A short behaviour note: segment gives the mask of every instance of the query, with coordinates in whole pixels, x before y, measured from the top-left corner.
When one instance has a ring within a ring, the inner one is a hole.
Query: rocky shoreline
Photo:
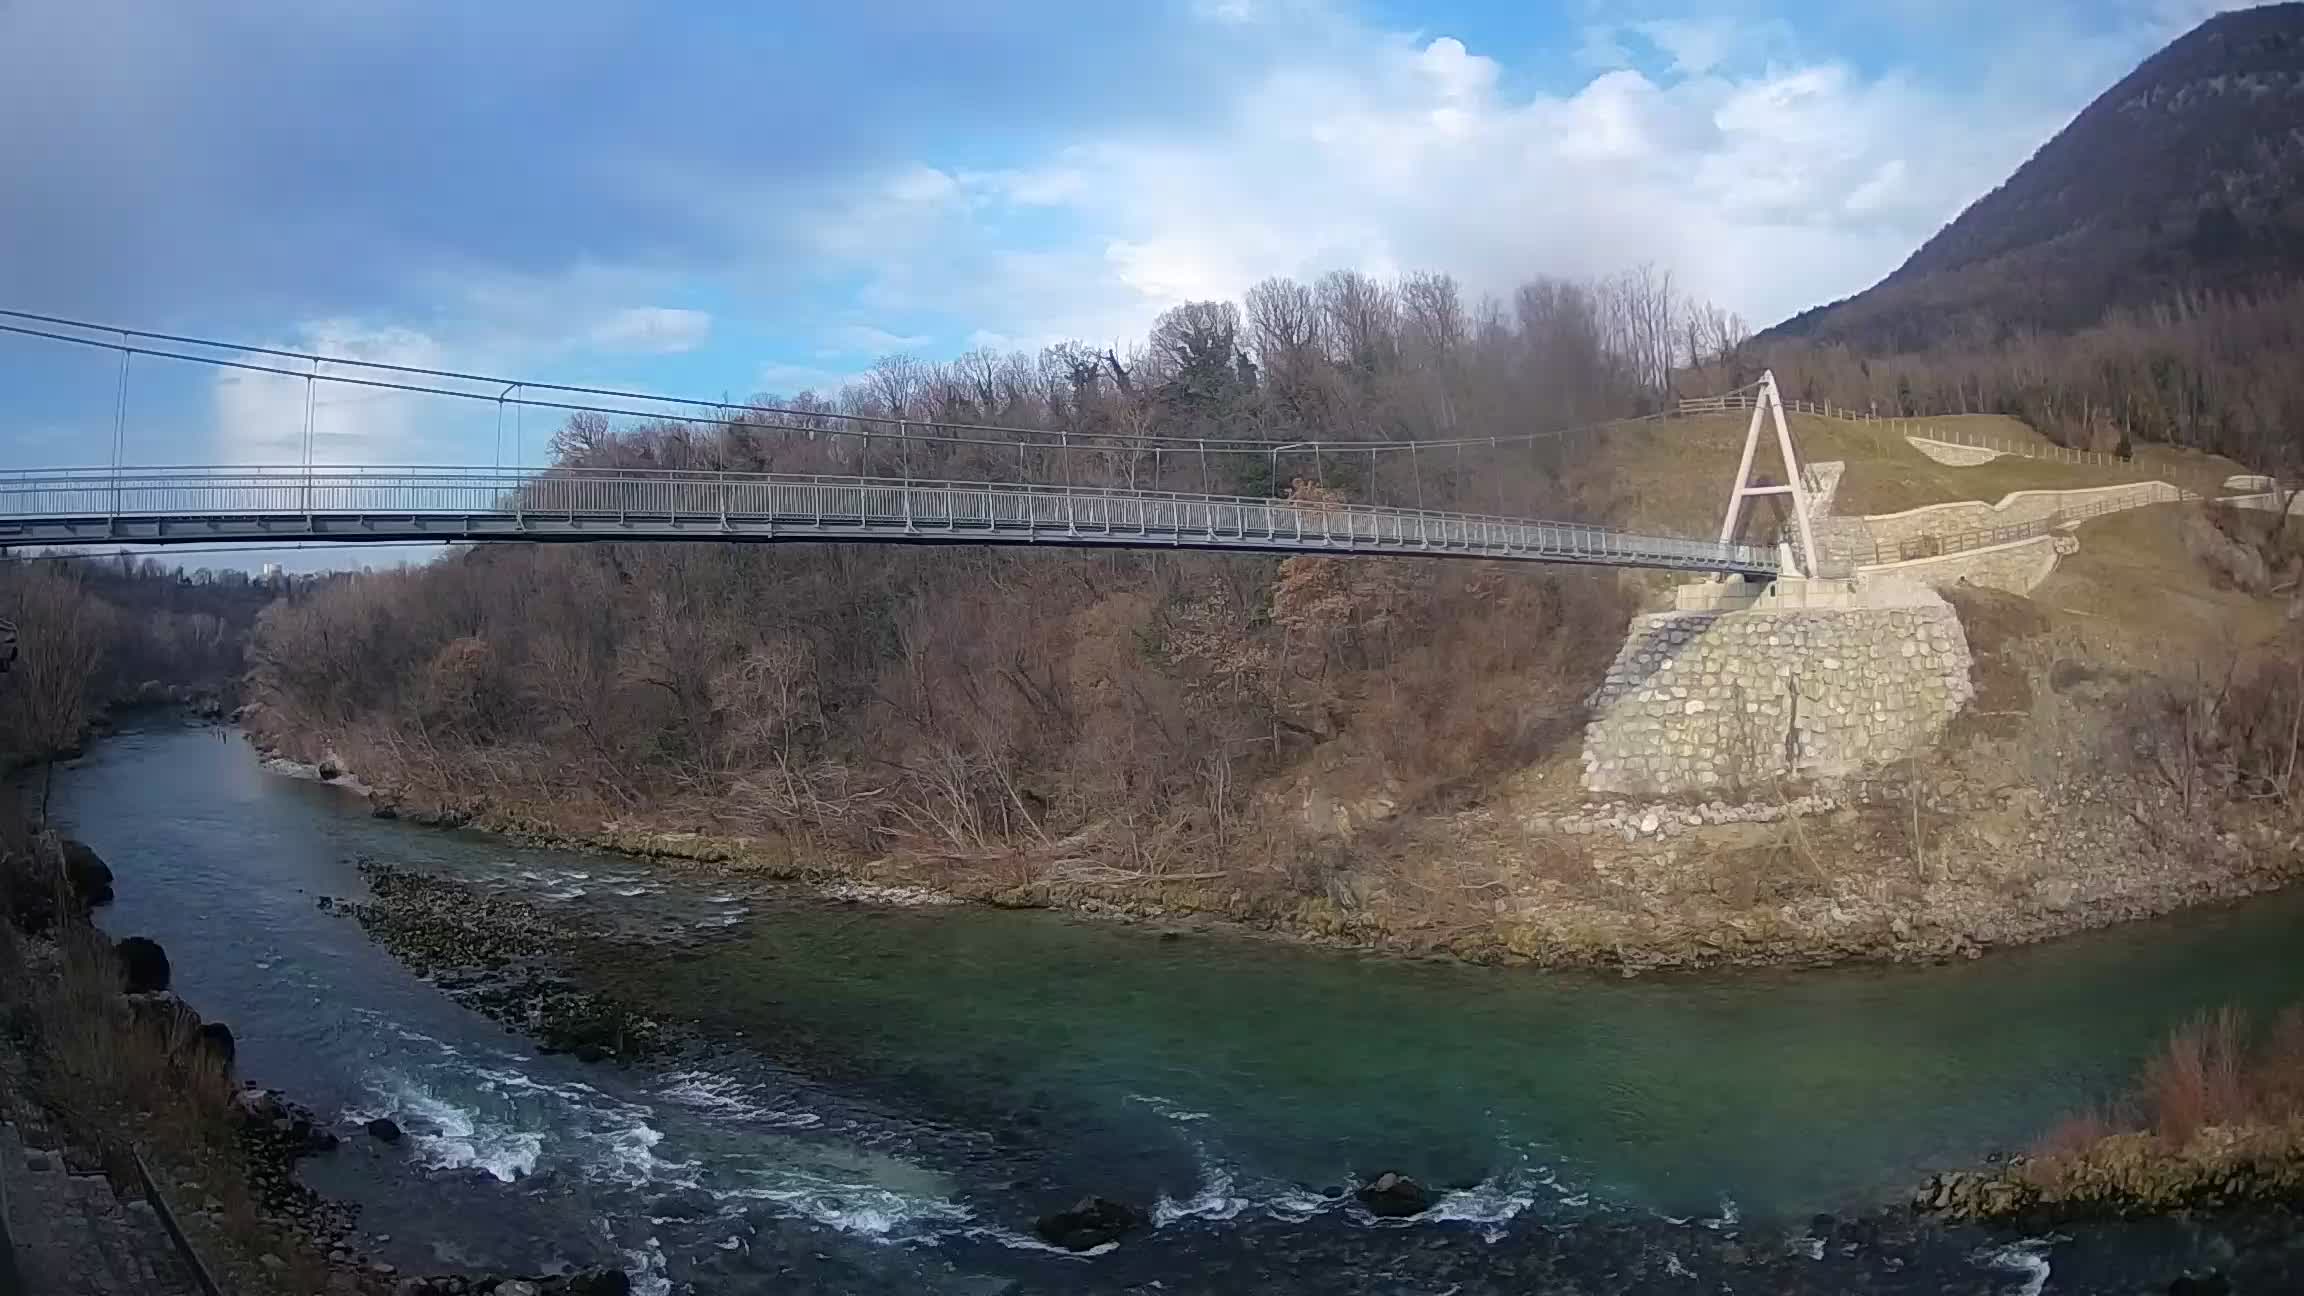
[[[1829,966],[1848,962],[1939,963],[2275,892],[2304,879],[2304,842],[2274,835],[2230,833],[2210,837],[2201,849],[2224,856],[2229,865],[2206,873],[2138,867],[2128,884],[2094,893],[2047,887],[2028,903],[1990,905],[1936,915],[1823,901],[1741,913],[1724,909],[1707,922],[1645,922],[1614,907],[1567,904],[1525,907],[1510,920],[1454,931],[1398,930],[1318,901],[1286,903],[1226,885],[1154,880],[1122,886],[1075,880],[1016,883],[889,857],[852,863],[794,857],[782,841],[612,827],[587,832],[492,816],[431,813],[379,802],[380,808],[428,826],[476,829],[539,848],[599,852],[647,859],[696,874],[799,884],[828,898],[901,905],[972,903],[1132,922],[1217,923],[1240,933],[1330,948],[1409,956],[1442,956],[1481,965],[1618,972]],[[1562,835],[1623,837],[1646,848],[1671,843],[1677,826],[1775,823],[1812,818],[1821,836],[1829,820],[1854,812],[1848,801],[1819,796],[1802,808],[1726,806],[1708,818],[1706,807],[1597,805],[1545,825]],[[2098,803],[2095,814],[2061,816],[2033,843],[2101,859],[2134,852],[2120,824]]]
[[[1955,1221],[2047,1227],[2077,1219],[2158,1216],[2242,1206],[2304,1207],[2304,1118],[2280,1124],[2210,1127],[2182,1147],[2172,1147],[2150,1132],[2108,1134],[2075,1151],[2044,1156],[2019,1156],[1984,1171],[1956,1171],[1934,1176],[1917,1188],[1911,1203],[1915,1211]]]
[[[572,938],[564,926],[523,901],[472,884],[362,859],[359,866],[372,898],[358,903],[319,896],[318,907],[355,919],[370,936],[457,1001],[533,1039],[542,1053],[565,1052],[584,1062],[636,1061],[659,1052],[666,1044],[667,1028],[610,996],[578,986],[560,971],[558,958]]]
[[[332,1200],[297,1182],[298,1162],[333,1152],[342,1144],[331,1123],[278,1091],[244,1079],[231,1089],[226,1109],[234,1155],[226,1166],[201,1170],[172,1165],[150,1152],[151,1170],[169,1194],[169,1214],[222,1253],[206,1257],[246,1266],[248,1280],[269,1284],[286,1280],[294,1255],[327,1272],[329,1296],[627,1296],[631,1281],[621,1270],[603,1269],[527,1275],[485,1273],[408,1276],[369,1254],[355,1204]],[[177,1083],[192,1087],[203,1073],[229,1083],[236,1063],[234,1037],[225,1023],[207,1020],[171,988],[171,967],[159,943],[132,935],[112,945],[121,983],[108,1008],[117,1017],[124,1047],[158,1050]],[[56,844],[75,913],[48,907],[30,913],[40,926],[22,926],[26,913],[0,914],[0,920],[16,923],[34,974],[59,975],[64,962],[56,941],[71,924],[89,922],[90,911],[113,900],[112,870],[85,844],[66,841]],[[245,1189],[252,1216],[236,1221],[214,1178],[220,1172]],[[83,1158],[96,1165],[116,1161],[105,1149],[127,1135],[117,1130],[81,1131],[76,1135],[94,1139],[99,1150]],[[27,1100],[47,1106],[36,1080],[28,1082]]]
[[[1488,913],[1460,921],[1247,887],[1226,876],[1108,878],[1107,871],[1035,867],[1029,851],[1013,852],[1012,868],[894,852],[871,858],[810,854],[786,840],[614,824],[586,827],[506,813],[481,801],[437,806],[390,787],[368,787],[332,753],[296,769],[362,793],[378,816],[490,832],[529,846],[638,856],[695,873],[797,884],[829,897],[891,904],[964,903],[1049,910],[1129,922],[1220,924],[1247,935],[1395,955],[1445,957],[1483,965],[1636,973],[1742,967],[1817,967],[1850,962],[1937,963],[2280,890],[2304,878],[2304,838],[2255,821],[2193,822],[2150,795],[2075,776],[2051,789],[1983,785],[1946,775],[1915,787],[1861,781],[1748,803],[1598,798],[1530,808],[1479,808],[1427,825],[1429,838],[1401,848],[1476,861],[1520,882],[1500,886]],[[1745,862],[1764,839],[1790,838],[1808,856],[1865,863],[1866,876],[1819,890],[1807,879],[1755,877]],[[1563,888],[1530,862],[1548,852],[1579,857],[1594,880]],[[1927,841],[1908,863],[1891,860],[1908,823]],[[277,762],[268,737],[251,730],[250,740]],[[2140,818],[2161,825],[2142,835]]]

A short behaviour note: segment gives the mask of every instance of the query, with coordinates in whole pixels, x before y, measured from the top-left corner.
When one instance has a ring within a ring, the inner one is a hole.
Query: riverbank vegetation
[[[2146,1062],[2133,1092],[2059,1123],[2033,1150],[1996,1173],[1943,1176],[1924,1189],[1918,1204],[1957,1216],[1989,1219],[2144,1213],[2257,1201],[2292,1201],[2304,1195],[2304,1006],[2290,1008],[2263,1024],[2228,1008],[2196,1019],[2174,1030]]]
[[[16,626],[17,654],[0,694],[0,753],[22,761],[77,749],[88,728],[113,709],[153,703],[220,703],[234,694],[245,668],[244,645],[258,615],[278,591],[242,572],[189,571],[124,556],[108,558],[55,558],[12,556],[0,562],[0,615]]]
[[[255,656],[256,729],[294,752],[330,746],[346,766],[419,811],[569,831],[629,826],[775,840],[797,860],[874,859],[893,852],[1028,888],[1186,884],[1349,910],[1358,902],[1340,826],[1357,831],[1474,799],[1497,778],[1575,744],[1582,692],[1612,651],[1631,606],[1612,575],[1385,561],[820,547],[588,546],[477,551],[423,569],[347,579],[266,614]],[[1509,306],[1464,303],[1451,280],[1425,275],[1393,285],[1340,273],[1309,286],[1274,280],[1232,304],[1179,307],[1129,356],[1059,346],[1036,357],[972,354],[944,367],[892,360],[833,398],[785,397],[784,406],[868,416],[1246,439],[1278,447],[1316,435],[1352,441],[1523,433],[1659,408],[1683,346],[1732,347],[1734,323],[1678,302],[1661,276],[1528,285]],[[574,418],[555,441],[564,465],[854,471],[873,448],[861,439],[798,434],[746,420],[714,428]],[[1379,464],[1383,488],[1438,508],[1606,489],[1576,457],[1548,445]],[[1094,480],[1317,495],[1277,453],[1210,461],[1121,444],[1075,465]],[[1399,883],[1466,910],[1486,902],[1454,877],[1410,865]],[[967,478],[1007,468],[958,443],[912,473]],[[1327,473],[1370,474],[1354,460]]]
[[[318,1231],[320,1215],[334,1213],[288,1179],[282,1151],[250,1128],[232,1073],[230,1032],[208,1025],[164,987],[133,993],[113,943],[89,921],[85,879],[65,867],[65,843],[29,829],[9,796],[0,807],[0,1081],[0,1112],[26,1130],[44,1130],[78,1171],[100,1170],[132,1199],[144,1193],[138,1158],[162,1181],[180,1224],[216,1275],[234,1291],[300,1293],[329,1289],[328,1239]]]

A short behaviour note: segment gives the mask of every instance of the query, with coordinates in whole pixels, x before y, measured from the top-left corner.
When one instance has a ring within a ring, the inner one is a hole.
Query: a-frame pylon
[[[1783,574],[1814,577],[1818,558],[1811,522],[1809,497],[1787,424],[1777,385],[1771,369],[1760,380],[1747,435],[1720,534],[1721,544],[1733,542],[1748,497],[1766,495],[1787,495],[1791,497],[1800,551],[1795,560],[1786,562]],[[1752,486],[1753,462],[1765,419],[1771,417],[1786,479],[1782,485]]]

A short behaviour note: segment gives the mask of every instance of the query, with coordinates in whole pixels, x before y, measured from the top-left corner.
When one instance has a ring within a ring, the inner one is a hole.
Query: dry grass
[[[2086,635],[2100,662],[2156,669],[2174,662],[2227,658],[2234,650],[2262,642],[2278,632],[2283,622],[2280,603],[2218,586],[2214,573],[2185,549],[2182,538],[2183,514],[2189,506],[2170,504],[2120,512],[2089,521],[2078,528],[2079,552],[2064,558],[2031,596],[2060,626]]]
[[[2128,1100],[2113,1107],[2090,1110],[2065,1120],[2043,1137],[2036,1150],[2044,1157],[2081,1155],[2108,1136],[2149,1132],[2170,1149],[2182,1149],[2211,1128],[2269,1127],[2304,1118],[2304,1005],[2286,1009],[2261,1034],[2252,1030],[2246,1015],[2231,1007],[2197,1017],[2172,1031],[2145,1067],[2138,1089]]]
[[[2032,1151],[2034,1156],[2045,1159],[2066,1158],[2083,1154],[2106,1138],[2125,1132],[2127,1127],[2117,1114],[2105,1108],[2093,1108],[2062,1119],[2034,1143]]]
[[[2229,1007],[2181,1027],[2170,1035],[2161,1054],[2149,1062],[2143,1084],[2142,1101],[2155,1132],[2170,1143],[2181,1147],[2207,1126],[2242,1123],[2253,1114],[2242,1020],[2237,1011]]]
[[[1841,461],[1847,465],[1834,511],[1842,515],[1882,513],[1963,500],[1995,502],[2012,491],[2073,488],[2165,479],[2196,489],[2211,489],[2238,466],[2212,456],[2155,447],[2128,464],[2096,468],[2007,456],[1976,467],[1951,467],[1926,458],[1888,424],[1861,424],[1797,414],[1788,421],[1800,455],[1811,462]],[[1718,518],[1748,428],[1745,416],[1709,416],[1613,429],[1593,440],[1593,454],[1617,521],[1685,531],[1691,519]],[[2014,420],[1972,415],[1968,420],[1935,420],[1944,426],[1984,419],[1992,426],[1973,429],[2003,439],[2043,440]],[[1771,438],[1755,461],[1756,471],[1782,478]]]
[[[260,1198],[248,1181],[229,1071],[199,1040],[193,1017],[133,1012],[120,994],[121,974],[110,940],[83,919],[67,916],[45,940],[32,940],[0,920],[0,1020],[10,1038],[0,1042],[20,1055],[28,1094],[74,1143],[101,1151],[113,1183],[134,1190],[138,1182],[126,1152],[133,1147],[166,1185],[198,1184],[198,1193],[172,1194],[172,1202],[201,1253],[235,1291],[319,1291],[329,1279],[324,1259],[289,1245],[264,1222]],[[0,855],[0,874],[11,887],[33,886],[56,877],[53,839]],[[274,1272],[253,1263],[263,1253],[283,1257],[287,1267]],[[191,1213],[211,1198],[220,1208],[208,1219]]]

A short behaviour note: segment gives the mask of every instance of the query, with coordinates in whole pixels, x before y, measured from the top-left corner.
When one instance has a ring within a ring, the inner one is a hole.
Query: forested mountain
[[[1807,311],[1760,335],[1763,341],[1807,340],[1842,343],[1873,353],[1984,344],[2027,331],[2068,332],[2097,324],[2113,308],[2149,308],[2174,299],[2260,294],[2304,279],[2304,3],[2285,3],[2216,16],[2154,55],[2097,99],[2002,185],[1979,200],[1879,284],[1854,297]]]
[[[2096,100],[2006,182],[1972,206],[1880,284],[1852,298],[1808,311],[1762,333],[1737,359],[1740,373],[1770,365],[1795,395],[1898,415],[1981,412],[2017,416],[2065,443],[2108,451],[2142,440],[2213,450],[2275,473],[2304,469],[2304,372],[2292,362],[2304,342],[2304,4],[2288,3],[2217,16],[2169,45]]]

